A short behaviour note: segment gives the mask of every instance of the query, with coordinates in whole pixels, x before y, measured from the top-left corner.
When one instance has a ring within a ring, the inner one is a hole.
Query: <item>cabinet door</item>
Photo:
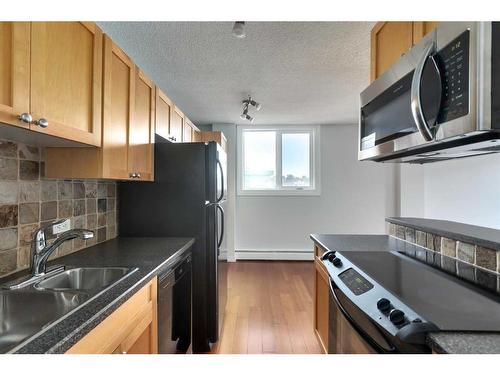
[[[133,121],[129,123],[128,150],[128,167],[129,173],[135,174],[139,180],[153,180],[154,136],[154,120],[155,98],[155,88],[154,83],[139,70],[137,68],[135,76],[135,110],[133,116]]]
[[[177,107],[173,106],[171,109],[170,126],[170,138],[169,139],[174,142],[182,142],[183,130],[184,115],[182,113]]]
[[[168,139],[170,130],[170,114],[172,106],[171,100],[157,87],[156,90],[156,107],[155,111],[156,119],[155,130],[157,134],[166,139]]]
[[[430,32],[434,30],[439,24],[439,22],[437,21],[422,21],[418,22],[416,21],[417,22],[413,22],[413,44],[417,44],[422,38]]]
[[[201,142],[202,140],[202,136],[201,131],[197,130],[198,129],[193,129],[193,142]]]
[[[193,137],[192,136],[193,129],[191,125],[190,124],[189,120],[185,119],[184,118],[183,137],[183,142],[191,142]]]
[[[49,125],[45,128],[33,124],[29,127],[33,130],[91,145],[100,146],[101,138],[101,92],[102,70],[102,44],[103,36],[101,31],[94,23],[86,22],[33,22],[31,28],[31,113],[35,121],[42,118],[47,120]]]
[[[323,352],[326,353],[329,346],[329,288],[329,277],[325,267],[322,263],[320,259],[323,252],[319,247],[315,246],[315,271],[314,316],[314,326],[315,332]]]
[[[371,80],[373,81],[386,71],[389,67],[397,61],[403,53],[407,51],[412,47],[413,41],[413,22],[378,22],[371,31]]]
[[[29,22],[0,22],[0,122],[18,126],[28,128],[29,124],[18,120],[16,117],[22,113],[29,113],[30,57],[30,26]]]
[[[104,43],[104,61],[103,124],[102,157],[102,173],[104,178],[123,179],[129,179],[128,164],[128,139],[127,135],[130,124],[133,120],[132,118],[134,105],[135,79],[135,66],[128,56],[106,36]]]

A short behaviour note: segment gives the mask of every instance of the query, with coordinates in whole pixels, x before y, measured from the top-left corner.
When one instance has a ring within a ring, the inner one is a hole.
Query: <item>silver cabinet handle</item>
[[[33,122],[36,125],[41,127],[42,128],[47,128],[49,124],[48,120],[44,118],[41,118]]]
[[[427,141],[431,141],[433,137],[432,133],[423,113],[421,98],[421,82],[425,64],[428,58],[430,57],[437,71],[439,72],[435,61],[430,54],[435,50],[435,46],[434,42],[429,42],[425,48],[422,56],[415,69],[411,85],[411,109],[413,118],[418,129],[423,138]]]
[[[30,124],[28,123],[32,123],[33,119],[31,114],[27,113],[23,113],[18,116],[17,115],[17,119],[21,121]]]
[[[140,173],[136,173],[136,178],[141,178],[141,174]]]
[[[177,140],[176,137],[172,136],[171,136],[169,137],[168,138],[168,139],[175,142]]]
[[[129,176],[131,178],[136,178],[136,173],[130,173]]]

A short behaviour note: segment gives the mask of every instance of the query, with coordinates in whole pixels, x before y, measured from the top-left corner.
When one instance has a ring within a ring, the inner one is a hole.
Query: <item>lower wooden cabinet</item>
[[[324,353],[337,354],[370,354],[375,352],[371,347],[357,332],[343,315],[337,306],[335,301],[330,296],[330,279],[327,271],[321,260],[321,258],[325,251],[320,247],[315,244],[314,251],[315,277],[314,282],[314,330],[322,349]]]
[[[320,247],[315,246],[314,252],[315,254],[315,258],[314,262],[315,266],[314,289],[314,329],[321,348],[324,353],[328,353],[329,343],[329,276],[327,271],[320,259],[324,252]]]
[[[157,298],[157,278],[155,277],[115,311],[73,346],[65,353],[72,354],[158,354]]]

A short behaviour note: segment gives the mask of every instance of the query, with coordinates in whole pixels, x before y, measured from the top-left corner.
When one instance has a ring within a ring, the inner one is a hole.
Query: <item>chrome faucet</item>
[[[95,232],[84,229],[76,229],[66,230],[63,228],[68,228],[70,223],[68,218],[52,223],[46,226],[39,228],[34,234],[32,245],[32,252],[33,256],[31,273],[32,271],[32,277],[38,277],[45,274],[47,260],[54,251],[65,242],[76,238],[80,238],[84,240],[93,238]],[[57,237],[53,243],[47,246],[46,240],[46,236],[49,231],[53,234],[62,233],[61,235]]]
[[[86,239],[93,238],[95,232],[84,229],[70,229],[70,219],[63,219],[40,228],[34,233],[32,244],[32,255],[31,274],[16,280],[7,283],[0,286],[0,289],[5,289],[9,290],[22,288],[32,284],[48,276],[63,271],[64,267],[60,266],[47,271],[46,266],[47,261],[50,256],[60,245],[69,240],[77,238]],[[60,234],[53,243],[47,245],[46,238],[49,235],[56,235]]]

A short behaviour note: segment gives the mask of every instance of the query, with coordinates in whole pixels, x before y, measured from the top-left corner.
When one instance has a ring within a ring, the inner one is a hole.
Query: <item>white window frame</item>
[[[321,194],[320,175],[320,126],[314,125],[303,126],[293,125],[283,126],[239,125],[237,129],[237,195],[246,196],[316,196]],[[276,189],[243,189],[244,159],[243,161],[244,150],[243,133],[246,131],[276,131]],[[282,186],[282,134],[287,133],[310,133],[310,173],[311,187]]]

